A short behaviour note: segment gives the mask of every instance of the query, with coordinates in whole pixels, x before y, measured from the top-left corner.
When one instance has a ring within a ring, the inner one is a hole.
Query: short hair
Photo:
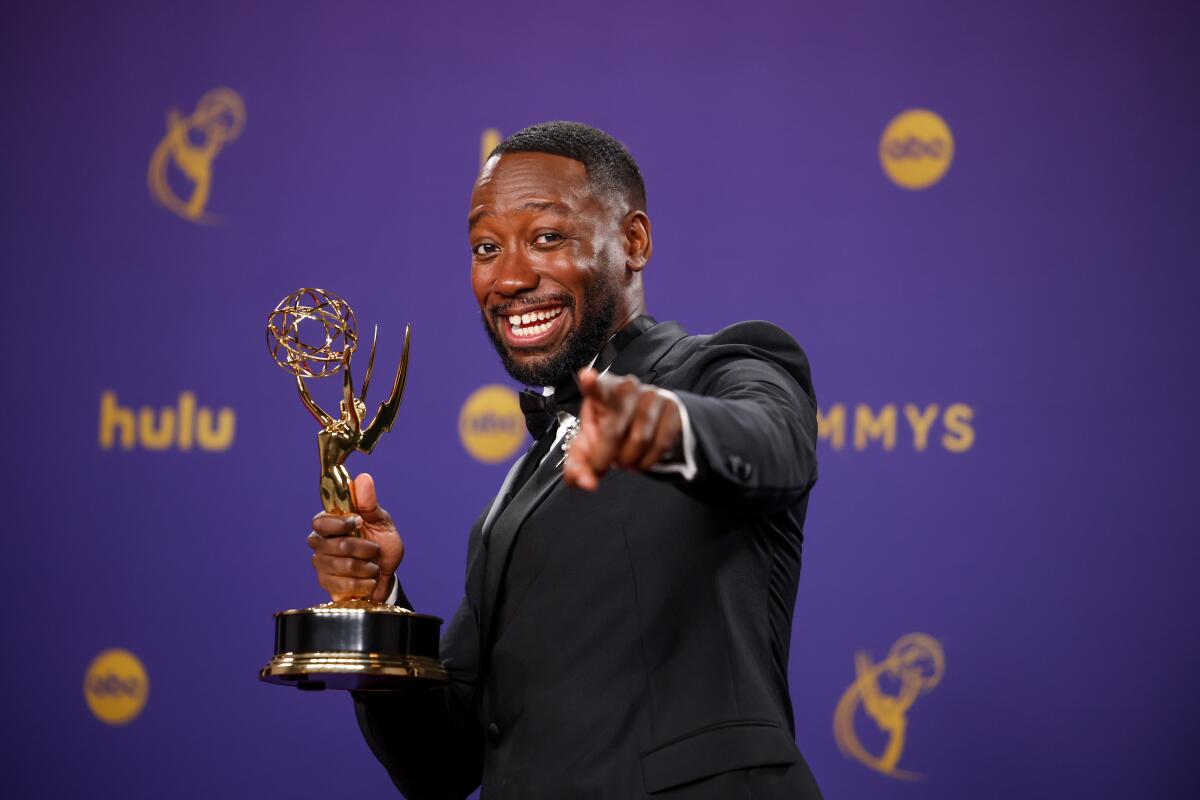
[[[537,152],[561,156],[580,162],[585,166],[589,182],[600,189],[614,189],[623,193],[631,204],[641,210],[646,210],[646,191],[640,169],[626,148],[612,136],[592,126],[572,121],[551,121],[530,126],[510,135],[492,150],[488,158],[506,153]]]

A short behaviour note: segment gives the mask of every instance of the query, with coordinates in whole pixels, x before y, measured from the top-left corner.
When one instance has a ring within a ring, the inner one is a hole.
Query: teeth
[[[513,328],[512,332],[515,336],[522,337],[536,336],[550,329],[552,322],[547,321],[540,324]]]
[[[521,336],[533,336],[544,332],[549,329],[552,320],[562,312],[562,307],[545,310],[536,311],[518,315],[509,315],[508,319],[514,335]],[[540,322],[543,324],[531,325],[536,322]]]

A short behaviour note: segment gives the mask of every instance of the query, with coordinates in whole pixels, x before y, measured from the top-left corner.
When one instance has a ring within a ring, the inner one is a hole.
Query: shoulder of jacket
[[[814,398],[810,368],[807,355],[795,338],[781,327],[766,321],[754,320],[737,323],[724,328],[707,337],[703,343],[695,349],[689,363],[698,364],[709,364],[729,358],[751,358],[771,363],[789,375],[810,399]]]
[[[749,320],[730,325],[705,338],[707,345],[745,344],[763,347],[801,350],[800,345],[792,335],[782,328],[770,322],[759,320]]]
[[[777,325],[766,321],[752,320],[730,325],[712,334],[690,335],[681,338],[672,348],[659,366],[660,374],[731,357],[747,357],[771,361],[796,375],[802,385],[807,383],[807,357],[803,349],[789,333]]]

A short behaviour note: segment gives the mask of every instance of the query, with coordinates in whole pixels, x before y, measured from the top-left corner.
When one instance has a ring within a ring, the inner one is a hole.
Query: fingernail
[[[361,526],[363,521],[361,516],[355,515],[350,518],[351,525],[356,528]]]

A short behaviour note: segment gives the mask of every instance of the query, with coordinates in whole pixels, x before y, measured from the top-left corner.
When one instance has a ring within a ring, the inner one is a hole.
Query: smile
[[[504,318],[507,322],[509,335],[524,342],[543,339],[556,326],[564,307],[559,306],[551,308],[546,308],[520,314],[509,315]]]
[[[505,314],[497,320],[497,325],[509,347],[524,350],[543,347],[559,336],[559,328],[564,326],[566,306],[544,306],[519,314]]]

